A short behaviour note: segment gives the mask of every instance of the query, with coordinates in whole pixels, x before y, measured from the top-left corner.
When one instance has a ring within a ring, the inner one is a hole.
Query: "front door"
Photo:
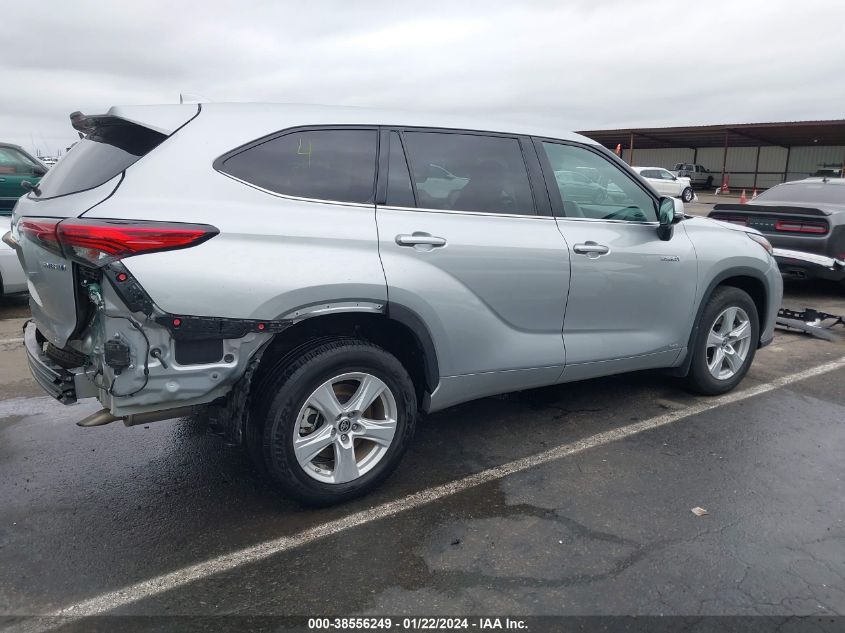
[[[538,142],[537,146],[547,174],[561,171],[592,170],[608,188],[608,194],[601,203],[579,203],[567,199],[565,188],[558,189],[560,197],[552,201],[558,210],[558,226],[570,249],[572,274],[563,331],[567,362],[564,380],[636,369],[671,365],[686,344],[691,328],[697,279],[697,262],[692,244],[682,226],[677,226],[671,241],[661,241],[657,234],[656,200],[631,176],[598,150],[574,144]]]
[[[463,377],[462,390],[473,390],[473,397],[503,390],[491,375],[506,372],[512,389],[555,381],[564,363],[563,316],[569,281],[569,252],[550,212],[545,188],[530,181],[525,160],[538,161],[529,141],[510,136],[463,132],[404,129],[383,133],[383,151],[389,148],[389,156],[382,156],[379,184],[387,171],[384,199],[377,209],[380,252],[388,288],[389,309],[396,305],[415,313],[430,330],[436,347],[441,377]],[[455,400],[468,399],[465,393],[453,396]]]

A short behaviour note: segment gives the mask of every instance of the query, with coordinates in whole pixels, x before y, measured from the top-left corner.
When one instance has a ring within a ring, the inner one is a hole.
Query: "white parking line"
[[[705,400],[687,408],[607,431],[527,457],[516,460],[343,517],[318,525],[295,534],[263,542],[186,567],[73,604],[44,615],[49,618],[59,618],[62,624],[79,618],[101,614],[187,585],[195,581],[267,559],[278,554],[304,546],[323,538],[376,521],[382,520],[493,481],[596,447],[620,440],[650,430],[665,426],[686,418],[751,398],[806,379],[845,367],[845,357],[744,390]],[[60,625],[54,619],[46,628]]]
[[[20,343],[24,342],[24,338],[20,337],[21,338],[0,339],[0,345],[5,344]]]

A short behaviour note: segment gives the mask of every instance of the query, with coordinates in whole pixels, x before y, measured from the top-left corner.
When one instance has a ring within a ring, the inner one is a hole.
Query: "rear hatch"
[[[32,313],[39,330],[55,346],[62,348],[79,328],[85,316],[87,303],[81,295],[80,282],[85,273],[79,265],[70,260],[58,245],[55,228],[63,219],[81,216],[114,193],[120,185],[124,171],[159,145],[182,124],[191,120],[198,113],[197,106],[162,106],[157,110],[131,109],[134,120],[121,116],[125,111],[113,109],[107,115],[85,116],[75,112],[70,119],[82,138],[40,181],[38,188],[19,200],[13,212],[13,235],[18,244],[18,252],[27,278]],[[180,108],[179,117],[174,114],[174,108]],[[149,121],[137,120],[145,115]]]

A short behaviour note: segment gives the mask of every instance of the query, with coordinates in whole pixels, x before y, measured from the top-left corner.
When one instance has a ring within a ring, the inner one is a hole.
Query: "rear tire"
[[[728,286],[721,286],[715,290],[704,308],[693,347],[690,351],[693,355],[689,372],[686,378],[687,386],[694,392],[706,395],[716,395],[730,391],[742,381],[753,361],[759,339],[759,319],[756,307],[750,296],[743,290]]]
[[[413,436],[417,412],[416,392],[408,372],[394,356],[377,346],[359,339],[337,338],[303,348],[286,362],[273,367],[255,395],[246,436],[250,454],[274,485],[287,495],[309,505],[324,506],[343,502],[367,493],[387,478],[399,463]]]

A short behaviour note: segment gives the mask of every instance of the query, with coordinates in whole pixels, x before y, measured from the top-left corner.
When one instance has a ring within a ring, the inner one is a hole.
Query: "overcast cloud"
[[[175,103],[180,92],[200,94],[214,101],[270,101],[365,105],[455,111],[481,110],[504,117],[550,117],[569,129],[845,118],[844,39],[845,3],[840,0],[690,1],[450,2],[264,2],[208,0],[204,2],[40,0],[36,3],[2,2],[3,44],[0,60],[0,138],[51,154],[76,139],[67,117],[71,111],[102,112],[114,104]]]

